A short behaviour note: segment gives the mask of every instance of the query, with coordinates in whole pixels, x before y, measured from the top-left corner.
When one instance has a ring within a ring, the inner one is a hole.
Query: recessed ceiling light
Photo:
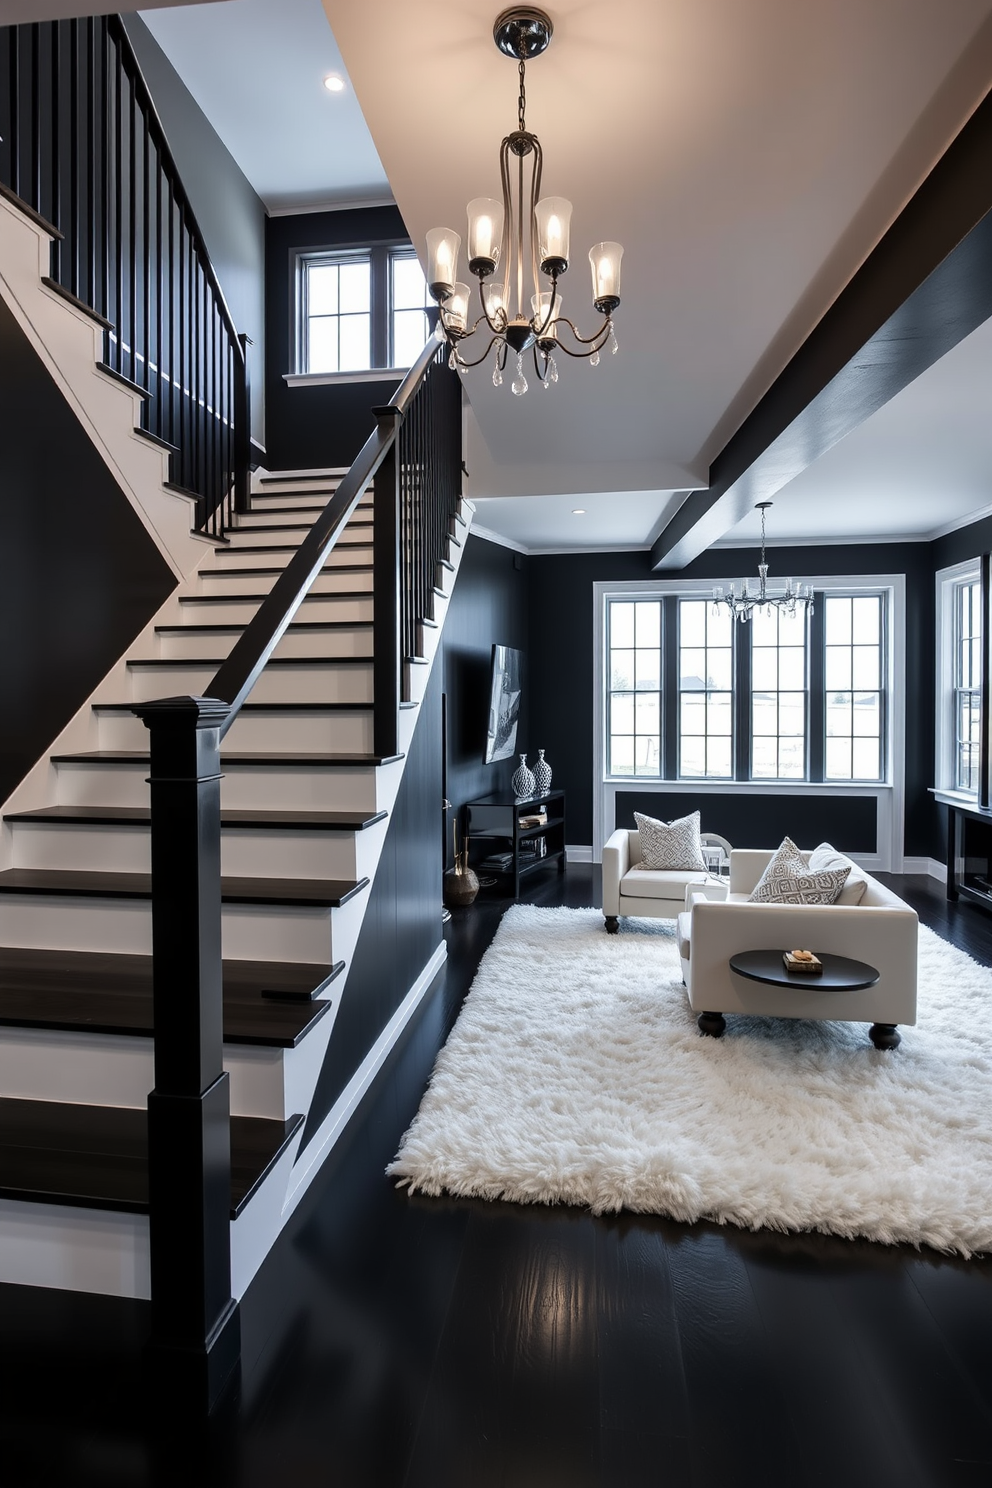
[[[586,514],[586,509],[578,508],[572,510],[572,514],[578,515],[582,515]]]
[[[324,77],[323,82],[324,86],[328,91],[336,93],[345,90],[345,81],[337,74],[332,73]]]

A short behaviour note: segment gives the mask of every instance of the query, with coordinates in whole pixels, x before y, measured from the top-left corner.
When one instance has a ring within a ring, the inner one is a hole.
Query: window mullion
[[[825,609],[824,596],[819,593],[814,595],[813,613],[809,620],[808,652],[809,660],[808,699],[807,704],[808,775],[809,781],[820,782],[824,781],[825,735],[826,726],[825,709]]]
[[[385,247],[377,246],[371,249],[370,303],[371,313],[371,362],[373,367],[385,367],[389,365],[389,316],[390,312],[388,279],[389,269],[389,251]]]
[[[751,722],[752,718],[751,701],[751,632],[749,624],[735,621],[733,629],[734,640],[735,726],[735,779],[747,782],[751,777]]]
[[[679,773],[679,716],[680,696],[679,673],[678,595],[668,595],[663,598],[662,629],[662,699],[663,721],[662,739],[663,759],[662,774],[665,779],[676,780]]]

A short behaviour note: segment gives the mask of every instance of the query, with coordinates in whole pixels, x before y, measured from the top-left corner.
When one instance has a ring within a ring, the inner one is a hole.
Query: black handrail
[[[0,182],[61,233],[52,253],[52,280],[107,321],[105,363],[146,395],[141,426],[170,449],[172,482],[197,497],[196,526],[217,536],[247,504],[250,451],[246,356],[156,109],[119,15],[0,28],[0,75],[10,85],[0,90]]]

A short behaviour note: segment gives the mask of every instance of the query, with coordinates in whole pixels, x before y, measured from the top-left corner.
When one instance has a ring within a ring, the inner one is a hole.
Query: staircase
[[[0,893],[0,1280],[142,1297],[149,1295],[145,1104],[153,1083],[150,838],[147,733],[132,707],[152,698],[202,694],[337,486],[335,477],[284,479],[255,479],[249,510],[210,548],[6,805]],[[387,758],[372,752],[373,610],[372,489],[365,493],[225,739],[222,756],[221,825],[224,1068],[230,1076],[232,1295],[240,1297],[318,1164],[327,1142],[293,1175],[301,1138],[361,924],[462,548],[469,504],[454,518],[447,557],[437,568],[435,624],[425,623],[400,722],[400,749]]]

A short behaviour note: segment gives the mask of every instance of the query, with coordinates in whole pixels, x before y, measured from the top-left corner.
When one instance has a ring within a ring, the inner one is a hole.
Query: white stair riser
[[[296,549],[287,549],[277,546],[260,544],[253,547],[231,547],[211,553],[198,570],[200,575],[218,570],[236,570],[260,567],[283,568],[294,555]],[[347,546],[337,545],[329,555],[325,566],[339,568],[349,565],[367,565],[373,562],[373,550],[370,542]]]
[[[229,809],[341,810],[376,811],[381,772],[372,766],[344,765],[328,769],[305,765],[280,768],[222,763],[221,805]],[[148,765],[132,764],[114,766],[66,763],[58,766],[58,804],[69,806],[148,806]]]
[[[233,828],[222,828],[221,871],[231,877],[274,877],[316,879],[356,879],[369,874],[375,865],[374,841],[366,841],[378,827],[366,828],[363,832]],[[105,824],[13,823],[12,866],[23,869],[148,873],[151,867],[150,828]]]
[[[7,1098],[144,1108],[154,1084],[153,1042],[150,1037],[128,1037],[55,1030],[2,1028],[0,1032],[0,1087]],[[332,1008],[293,1050],[224,1043],[223,1064],[230,1077],[231,1114],[283,1120],[308,1109],[323,1053],[326,1049],[336,1009]]]
[[[149,901],[0,894],[0,945],[140,954],[151,954],[151,914]],[[320,963],[346,958],[338,948],[332,953],[332,910],[328,909],[261,905],[224,905],[222,911],[222,954],[233,959],[281,960]],[[335,916],[343,914],[347,906],[333,912]]]
[[[274,515],[266,520],[263,514],[258,514],[256,521],[245,519],[246,524],[228,530],[224,551],[289,543],[299,546],[311,529],[312,522],[297,517]],[[335,548],[348,548],[356,546],[370,546],[372,542],[372,530],[365,517],[347,525],[338,538]]]
[[[266,668],[251,692],[252,703],[316,702],[370,704],[372,700],[372,664],[337,666],[332,660],[323,665],[313,666]],[[128,667],[128,691],[131,699],[137,702],[188,694],[206,696],[215,673],[214,666],[177,662],[175,667],[146,668],[139,664]]]
[[[268,594],[278,577],[278,572],[269,572],[245,574],[238,570],[199,569],[197,575],[199,592],[205,595],[241,593],[249,586],[253,592]],[[373,587],[373,573],[368,569],[354,571],[326,568],[316,578],[309,592],[313,594],[331,594],[361,592],[371,595]],[[275,566],[267,563],[259,566],[270,570]]]
[[[306,622],[346,622],[367,623],[372,621],[374,613],[372,595],[358,597],[329,595],[307,598],[297,612],[297,619]],[[191,625],[208,624],[247,624],[258,610],[261,601],[230,599],[223,603],[212,603],[202,598],[180,605],[178,615],[179,623]]]
[[[274,654],[277,658],[300,657],[372,657],[372,632],[366,628],[357,626],[353,629],[336,627],[318,631],[290,631],[282,638]],[[170,634],[157,637],[156,654],[163,659],[195,659],[204,655],[219,656],[229,655],[241,632],[213,632],[208,634],[192,632],[188,634]]]
[[[313,714],[300,711],[288,713],[241,712],[228,734],[226,744],[231,751],[287,753],[287,739],[293,752],[332,754],[369,753],[373,747],[372,714],[364,708]],[[103,750],[148,751],[148,733],[141,721],[129,713],[97,708],[99,748]]]

